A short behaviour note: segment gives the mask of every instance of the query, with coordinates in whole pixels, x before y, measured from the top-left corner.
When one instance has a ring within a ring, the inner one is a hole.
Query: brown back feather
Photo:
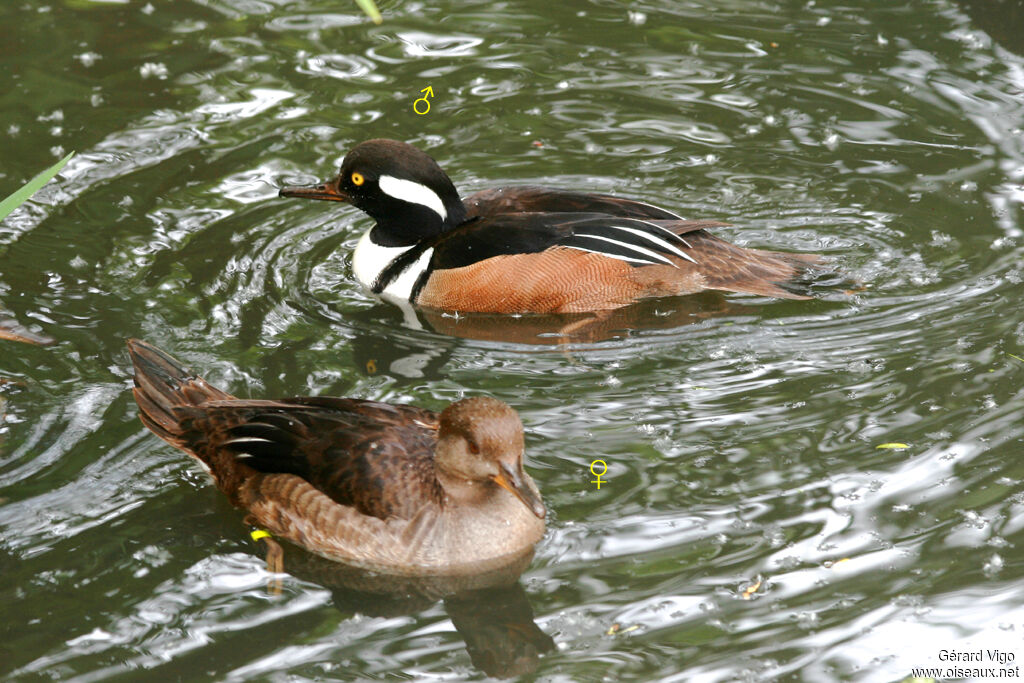
[[[355,507],[360,513],[384,519],[393,516],[409,518],[426,502],[438,504],[444,496],[433,465],[437,426],[437,414],[414,406],[396,405],[347,398],[305,397],[280,400],[240,400],[214,387],[166,353],[141,340],[129,340],[128,347],[135,369],[135,397],[143,424],[161,438],[205,463],[219,487],[238,505],[244,506],[240,497],[244,482],[261,474],[295,474],[339,504]]]

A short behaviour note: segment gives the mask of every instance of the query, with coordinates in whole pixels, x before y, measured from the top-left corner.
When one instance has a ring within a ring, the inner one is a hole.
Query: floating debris
[[[54,339],[44,335],[31,332],[22,328],[13,321],[0,319],[0,340],[6,340],[15,341],[42,346],[48,346],[57,343]]]
[[[612,635],[628,633],[639,629],[639,625],[635,624],[624,629],[622,629],[620,623],[613,623],[611,627],[607,630],[605,635],[611,636]]]

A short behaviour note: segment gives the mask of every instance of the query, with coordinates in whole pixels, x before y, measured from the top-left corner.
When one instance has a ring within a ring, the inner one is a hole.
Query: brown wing
[[[406,518],[425,502],[439,500],[440,490],[432,463],[438,425],[436,413],[414,407],[343,398],[298,398],[279,400],[239,400],[212,386],[165,352],[141,340],[129,340],[128,347],[135,369],[135,395],[142,422],[158,436],[200,460],[234,504],[244,507],[252,504],[247,492],[259,474],[288,473],[297,475],[338,503],[353,506],[358,512],[383,518],[393,515]]]
[[[394,517],[409,519],[425,502],[439,503],[443,494],[434,472],[433,457],[436,440],[437,417],[434,413],[414,407],[348,399],[320,397],[265,401],[225,400],[175,408],[181,429],[196,443],[204,443],[206,452],[227,450],[241,464],[265,474],[296,474],[339,504],[355,507],[359,512],[383,519]]]
[[[504,213],[538,212],[545,213],[597,213],[611,216],[646,219],[680,220],[679,215],[646,203],[609,195],[584,193],[537,186],[515,186],[490,189],[473,194],[464,200],[469,219],[478,216],[491,216]]]

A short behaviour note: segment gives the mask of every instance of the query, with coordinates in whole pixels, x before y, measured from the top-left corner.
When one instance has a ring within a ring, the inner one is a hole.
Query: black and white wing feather
[[[417,258],[421,250],[433,248],[430,270],[460,268],[500,255],[538,253],[554,247],[564,247],[600,254],[638,266],[655,265],[679,266],[678,259],[696,263],[691,244],[682,235],[722,224],[712,221],[687,221],[680,219],[645,219],[594,213],[569,213],[525,212],[474,218],[454,229],[418,246],[419,251],[410,250],[409,259]]]
[[[671,257],[681,258],[696,264],[696,260],[686,251],[693,248],[685,239],[668,229],[651,221],[616,217],[600,217],[571,223],[571,234],[556,243],[561,246],[599,254],[639,265],[676,265]]]

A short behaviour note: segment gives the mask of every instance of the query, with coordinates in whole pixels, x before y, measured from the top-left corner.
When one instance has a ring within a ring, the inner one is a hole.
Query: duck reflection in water
[[[591,344],[625,338],[633,335],[638,330],[673,330],[714,318],[755,313],[758,308],[729,300],[717,292],[704,292],[683,298],[646,299],[615,310],[562,314],[530,314],[518,316],[480,314],[453,315],[425,309],[419,311],[419,316],[436,332],[456,337],[485,341],[539,345]]]
[[[387,618],[420,612],[443,600],[446,611],[456,630],[463,639],[473,665],[488,676],[506,678],[529,673],[536,669],[542,655],[554,649],[554,640],[537,626],[527,594],[517,579],[532,561],[532,550],[501,567],[481,573],[457,576],[396,576],[370,572],[328,560],[283,543],[287,572],[296,578],[320,585],[331,591],[333,604],[340,611]]]
[[[645,300],[616,310],[566,314],[530,314],[519,316],[492,314],[453,315],[424,309],[417,310],[413,319],[406,316],[407,332],[395,328],[401,316],[395,309],[380,307],[345,312],[343,320],[341,314],[330,322],[344,325],[356,367],[368,376],[384,375],[412,380],[441,376],[452,355],[461,345],[456,339],[540,347],[547,346],[568,352],[579,346],[628,339],[639,333],[652,334],[659,330],[671,331],[719,317],[756,315],[759,307],[728,300],[717,292],[706,292],[683,298]],[[447,340],[433,336],[424,339],[424,329],[452,338]],[[379,343],[383,334],[388,335],[388,344]]]

